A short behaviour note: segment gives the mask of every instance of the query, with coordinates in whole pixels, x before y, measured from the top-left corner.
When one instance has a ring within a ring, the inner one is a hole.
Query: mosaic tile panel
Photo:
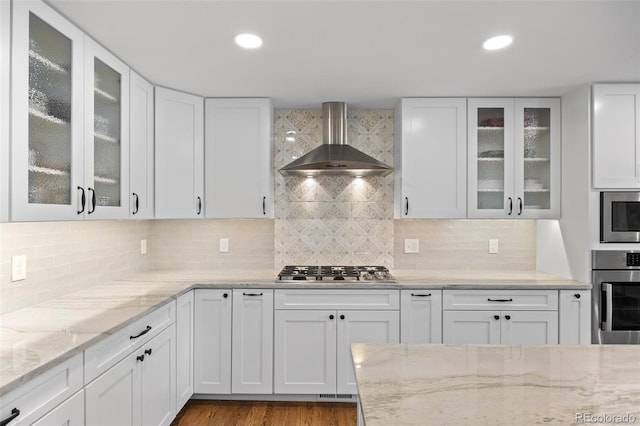
[[[324,176],[313,178],[280,175],[277,170],[316,147],[322,143],[321,109],[306,110],[275,110],[275,213],[275,267],[281,267],[288,264],[377,264],[393,267],[393,176],[356,178],[344,176]],[[389,165],[393,164],[393,110],[349,110],[348,125],[348,139],[350,145]]]

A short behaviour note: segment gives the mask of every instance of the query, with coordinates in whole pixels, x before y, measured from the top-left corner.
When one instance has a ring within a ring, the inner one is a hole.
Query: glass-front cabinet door
[[[85,185],[87,189],[87,217],[100,219],[128,217],[129,196],[129,136],[128,132],[129,108],[129,68],[114,56],[88,37],[85,41],[85,170]]]
[[[12,103],[12,155],[11,221],[76,219],[81,208],[83,169],[82,158],[83,130],[83,54],[84,36],[82,32],[42,2],[13,2],[13,50],[12,73],[13,90]]]

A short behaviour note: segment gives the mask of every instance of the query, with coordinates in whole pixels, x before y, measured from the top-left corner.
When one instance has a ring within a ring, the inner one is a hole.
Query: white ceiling
[[[49,3],[153,83],[209,97],[270,97],[278,108],[317,108],[322,101],[345,101],[356,107],[392,107],[399,97],[420,96],[558,96],[582,84],[609,81],[640,81],[640,0],[499,1],[299,0],[278,1],[212,0],[49,0]],[[255,32],[264,39],[264,48],[255,51],[243,50],[234,45],[233,38],[238,32]],[[485,38],[502,33],[513,34],[515,43],[506,50],[487,52],[480,47]]]

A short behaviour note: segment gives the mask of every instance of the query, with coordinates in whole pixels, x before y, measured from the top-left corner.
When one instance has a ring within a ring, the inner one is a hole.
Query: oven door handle
[[[608,283],[602,283],[602,289],[606,311],[606,316],[602,322],[601,326],[603,331],[612,331],[613,304],[612,295],[612,284]]]

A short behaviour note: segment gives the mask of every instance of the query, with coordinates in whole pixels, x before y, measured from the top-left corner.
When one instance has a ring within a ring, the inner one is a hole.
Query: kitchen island
[[[640,424],[640,345],[588,345],[576,346],[540,345],[389,345],[352,344],[352,352],[360,400],[360,420],[368,426],[396,424],[401,425],[467,425],[471,424],[504,425],[563,424]]]

